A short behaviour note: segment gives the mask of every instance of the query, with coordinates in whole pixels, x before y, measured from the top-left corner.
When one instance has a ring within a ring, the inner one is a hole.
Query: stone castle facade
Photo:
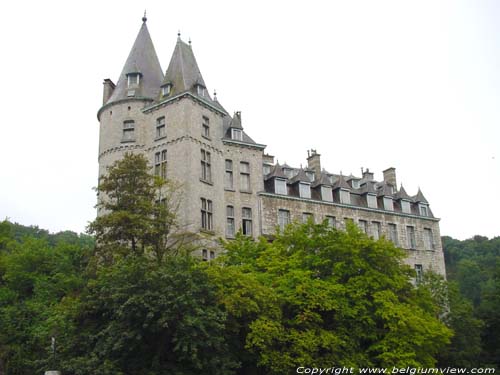
[[[277,226],[284,227],[287,223],[311,219],[318,223],[327,220],[330,225],[343,229],[347,221],[352,220],[365,232],[375,238],[385,236],[407,252],[407,263],[416,269],[418,276],[426,269],[445,274],[438,219],[434,217],[426,199],[420,190],[413,196],[408,195],[402,185],[398,190],[395,169],[389,168],[383,172],[383,181],[375,181],[373,173],[368,170],[363,171],[361,176],[346,176],[330,173],[321,164],[320,155],[314,150],[308,151],[307,168],[300,168],[278,164],[272,156],[265,154],[265,145],[255,142],[244,130],[240,111],[230,115],[218,101],[215,94],[210,95],[199,69],[190,43],[183,42],[179,36],[166,73],[162,70],[144,18],[139,33],[116,84],[107,78],[104,82],[103,105],[98,112],[100,127],[99,154],[99,175],[106,173],[106,168],[122,157],[127,152],[140,152],[146,155],[157,174],[179,182],[182,187],[183,199],[178,213],[180,222],[191,231],[198,233],[208,242],[223,238],[232,239],[240,229],[243,234],[254,237],[273,235]],[[201,256],[206,259],[216,256],[216,250],[201,250]]]

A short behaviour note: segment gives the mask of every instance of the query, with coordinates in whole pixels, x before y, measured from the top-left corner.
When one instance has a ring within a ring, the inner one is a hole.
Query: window
[[[329,226],[333,228],[337,227],[336,226],[336,218],[332,216],[326,216],[326,219],[328,223],[328,227]]]
[[[423,216],[429,216],[428,211],[428,207],[426,205],[420,204],[419,203],[419,207],[420,215]]]
[[[208,251],[206,249],[202,249],[202,260],[204,261],[208,261]]]
[[[241,162],[240,165],[240,191],[250,192],[250,166],[248,162]]]
[[[284,230],[286,226],[290,223],[290,212],[287,210],[278,209],[278,224],[281,230]]]
[[[421,283],[423,278],[423,266],[420,264],[415,264],[414,268],[416,273],[416,276],[415,281],[417,285]]]
[[[385,197],[383,198],[384,208],[385,210],[392,211],[394,210],[393,201],[393,199],[389,197]]]
[[[302,221],[303,223],[307,223],[309,220],[313,221],[313,215],[310,213],[305,212],[305,213],[302,214]]]
[[[276,194],[287,195],[287,187],[286,180],[276,178],[274,182],[275,186],[275,192]]]
[[[405,213],[411,213],[411,211],[410,202],[405,200],[401,200],[401,204],[402,212]]]
[[[234,211],[234,207],[232,206],[227,206],[226,209],[226,237],[234,238],[235,234],[235,226]]]
[[[333,198],[332,189],[328,186],[321,186],[321,194],[322,200],[326,201],[333,202]]]
[[[381,234],[381,223],[379,222],[372,222],[372,237],[374,240],[378,240],[380,238]]]
[[[315,179],[315,173],[312,171],[306,171],[306,176],[308,177],[310,181],[314,181]]]
[[[225,188],[228,189],[232,190],[234,188],[233,185],[233,164],[232,160],[227,160],[229,159],[225,160]]]
[[[394,243],[394,245],[398,246],[398,237],[397,228],[396,224],[389,223],[388,226],[389,235],[389,239]]]
[[[370,208],[376,208],[378,207],[377,203],[377,199],[376,195],[372,194],[367,194],[367,206]]]
[[[204,198],[201,198],[201,223],[202,229],[209,230],[213,230],[212,203],[212,201]]]
[[[204,181],[211,182],[211,157],[210,152],[206,151],[202,149],[201,152],[201,179]]]
[[[201,85],[197,85],[197,94],[200,96],[205,96],[205,88]]]
[[[340,192],[340,203],[346,204],[350,204],[351,203],[350,198],[350,192],[347,190],[341,189]]]
[[[409,249],[416,249],[415,230],[413,226],[408,226],[406,227],[407,237],[407,245]]]
[[[140,75],[137,73],[132,73],[127,75],[127,83],[128,87],[135,86],[139,85],[140,81]]]
[[[242,208],[242,229],[243,235],[250,236],[252,236],[252,212],[251,208]]]
[[[161,117],[156,120],[156,139],[159,139],[165,137],[166,133],[165,122],[165,117]]]
[[[243,136],[242,131],[243,130],[237,129],[232,128],[231,131],[231,139],[241,141],[243,140]]]
[[[211,250],[210,253],[210,260],[216,259],[215,258],[215,251]]]
[[[210,138],[210,133],[209,118],[204,116],[202,118],[202,136],[206,138]]]
[[[359,184],[359,180],[352,179],[351,182],[351,186],[354,188],[358,189],[360,185]]]
[[[167,168],[167,150],[163,150],[163,151],[155,153],[155,161],[154,172],[156,176],[159,176],[166,180],[167,171],[166,166]]]
[[[288,178],[292,178],[293,176],[293,169],[287,168],[283,168],[283,172]]]
[[[299,183],[299,194],[301,198],[311,198],[311,194],[310,185],[305,183]]]
[[[128,142],[135,141],[135,133],[134,135],[135,128],[135,124],[133,120],[127,120],[129,121],[124,121],[123,126],[123,133],[122,142]]]
[[[435,250],[435,244],[434,242],[432,230],[428,228],[424,228],[424,239],[425,249],[428,250]]]
[[[171,89],[171,85],[169,84],[162,86],[162,96],[168,96],[170,93]]]
[[[363,233],[367,234],[368,229],[367,226],[367,221],[363,220],[359,220],[358,223],[359,228],[360,228]]]
[[[271,166],[267,164],[264,164],[263,167],[263,172],[264,176],[270,173],[271,171]]]

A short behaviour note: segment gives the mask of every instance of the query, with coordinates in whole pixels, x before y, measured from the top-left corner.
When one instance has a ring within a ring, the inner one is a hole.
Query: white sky
[[[360,167],[369,167],[379,181],[385,168],[396,167],[398,180],[412,196],[420,185],[435,215],[441,218],[441,234],[463,239],[476,235],[500,236],[500,101],[500,3],[496,1],[255,1],[119,1],[79,2],[75,1],[8,1],[2,5],[0,73],[1,78],[0,216],[27,225],[34,225],[54,231],[69,229],[79,232],[95,217],[95,194],[92,189],[97,180],[98,125],[96,114],[102,102],[102,80],[110,77],[115,83],[140,28],[142,13],[147,8],[149,29],[164,71],[167,67],[180,28],[184,41],[191,37],[195,55],[210,92],[217,90],[219,100],[230,113],[241,109],[245,130],[281,162],[297,166],[305,163],[307,149],[314,148],[322,155],[322,166],[331,172],[360,175]]]

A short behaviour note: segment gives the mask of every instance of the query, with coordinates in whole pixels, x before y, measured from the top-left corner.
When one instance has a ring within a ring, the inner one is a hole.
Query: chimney
[[[272,164],[274,164],[274,156],[268,154],[264,154],[263,157],[263,163]]]
[[[103,83],[103,106],[108,101],[112,94],[115,88],[115,84],[109,79],[105,79]]]
[[[367,169],[363,171],[362,176],[364,180],[368,181],[372,181],[374,177],[374,173],[369,171],[368,167]],[[384,178],[385,180],[385,176],[384,174]]]
[[[315,149],[310,149],[312,150],[308,150],[308,158],[307,156],[308,168],[309,168],[313,170],[317,173],[317,177],[321,173],[320,154],[317,153]]]
[[[384,182],[385,182],[390,185],[391,185],[395,188],[397,188],[396,172],[395,168],[391,167],[383,171]]]

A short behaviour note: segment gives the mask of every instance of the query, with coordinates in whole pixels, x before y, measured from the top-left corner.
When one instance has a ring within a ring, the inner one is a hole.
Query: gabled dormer
[[[419,187],[417,195],[413,197],[413,201],[417,204],[418,210],[418,214],[422,216],[431,217],[432,215],[430,211],[429,204]]]
[[[377,190],[377,194],[379,206],[388,211],[394,211],[393,187],[393,186],[385,181],[378,186]]]
[[[374,208],[374,209],[378,208],[378,206],[377,193],[375,187],[375,182],[371,180],[365,180],[365,181],[360,187],[360,194],[362,198],[363,203],[365,203],[368,208]]]
[[[303,198],[310,199],[311,197],[311,182],[307,175],[305,171],[301,168],[297,174],[289,182],[290,186],[290,190],[293,195]]]
[[[339,175],[332,188],[334,196],[334,199],[338,202],[344,204],[351,204],[351,200],[350,193],[351,187],[346,181],[343,175],[341,175],[343,174]]]
[[[242,112],[238,111],[234,113],[234,114],[229,125],[229,128],[227,136],[231,139],[237,141],[243,141],[243,130],[241,118],[241,113]]]
[[[311,185],[313,193],[313,198],[329,202],[333,202],[333,198],[332,185],[333,185],[328,175],[321,173]]]
[[[287,180],[287,176],[283,172],[282,167],[277,163],[272,169],[270,173],[265,177],[265,187],[266,191],[276,194],[284,195],[288,195]]]
[[[401,210],[402,213],[411,214],[411,204],[413,200],[412,199],[406,192],[402,184],[399,190],[394,196],[395,198],[398,202],[400,206]]]

